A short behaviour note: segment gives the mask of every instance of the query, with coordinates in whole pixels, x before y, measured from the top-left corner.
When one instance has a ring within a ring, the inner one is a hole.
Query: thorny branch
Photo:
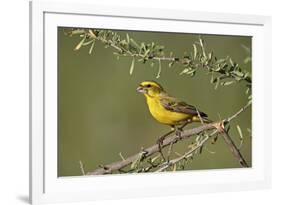
[[[206,70],[211,76],[210,82],[215,85],[215,90],[219,85],[226,86],[242,81],[246,82],[246,94],[251,90],[251,82],[252,84],[251,74],[247,71],[243,69],[229,57],[222,58],[218,59],[213,52],[207,52],[204,41],[200,36],[199,40],[193,44],[193,50],[191,51],[185,52],[183,56],[175,56],[171,51],[169,54],[165,53],[164,46],[155,44],[154,42],[149,43],[141,42],[137,42],[127,34],[125,39],[123,38],[116,32],[108,30],[94,29],[84,29],[76,28],[78,29],[66,30],[65,33],[70,36],[79,35],[81,39],[74,50],[79,50],[80,48],[90,46],[89,53],[92,53],[96,41],[98,41],[105,45],[106,48],[111,47],[116,51],[112,53],[118,57],[130,57],[132,61],[130,68],[130,74],[132,74],[134,69],[135,63],[137,61],[144,63],[151,62],[150,66],[158,65],[158,70],[156,78],[160,77],[162,69],[162,62],[167,62],[170,68],[171,67],[176,64],[180,65],[184,68],[180,71],[180,76],[184,74],[193,77],[199,68]]]
[[[234,156],[238,161],[242,167],[248,167],[248,166],[245,160],[237,147],[236,147],[231,138],[225,130],[224,127],[225,123],[229,123],[232,120],[239,116],[242,112],[240,110],[232,116],[226,120],[224,120],[207,124],[204,124],[195,128],[184,130],[183,131],[180,138],[176,135],[170,136],[163,140],[162,149],[170,145],[189,138],[194,135],[199,134],[205,131],[212,130],[216,130],[216,132],[206,137],[197,145],[188,151],[187,153],[180,157],[172,160],[167,161],[162,165],[160,165],[161,168],[157,171],[162,171],[181,160],[191,157],[193,152],[197,150],[204,145],[213,134],[217,133],[223,133],[224,138],[227,144],[230,148]],[[160,151],[158,144],[154,144],[154,145],[145,149],[138,153],[120,161],[114,162],[107,165],[103,165],[99,168],[91,172],[88,172],[87,175],[94,175],[109,174],[114,172],[119,171],[123,168],[139,160],[143,160]],[[250,105],[250,103],[243,107],[243,110],[247,109]]]

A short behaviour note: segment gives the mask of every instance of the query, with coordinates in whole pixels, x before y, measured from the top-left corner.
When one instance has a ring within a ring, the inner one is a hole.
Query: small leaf
[[[196,59],[197,55],[197,48],[195,44],[193,44],[194,55],[193,53],[194,57],[193,55],[194,61]]]
[[[89,54],[91,54],[93,50],[95,44],[95,40],[94,39],[89,50]]]
[[[217,72],[221,70],[221,68],[218,64],[217,68],[213,68],[213,71]]]
[[[217,81],[215,87],[215,91],[217,89],[220,83],[220,78],[217,78]]]
[[[216,63],[216,64],[220,64],[225,62],[227,60],[225,59],[218,59]]]
[[[84,37],[77,45],[74,50],[76,51],[80,49],[82,46],[86,38],[86,36],[84,36]]]
[[[132,75],[134,69],[135,63],[135,57],[133,57],[130,68],[129,74]]]
[[[202,154],[204,146],[202,145],[199,149],[199,154]]]
[[[214,77],[213,72],[210,80],[210,83],[213,83],[214,81]]]
[[[231,58],[229,58],[229,63],[230,61],[231,66],[234,66],[234,64]]]
[[[243,136],[242,131],[239,125],[237,125],[237,129],[240,136],[240,139],[243,139]]]
[[[142,49],[145,50],[145,46],[144,42],[142,42],[140,47],[141,51]]]
[[[221,85],[226,86],[230,85],[236,82],[234,81],[229,81],[225,82],[222,82]]]
[[[150,49],[147,49],[144,54],[144,57],[147,57],[150,51]]]
[[[152,163],[156,161],[160,156],[161,155],[157,155],[157,156],[151,159],[151,161]]]
[[[136,159],[136,160],[132,162],[131,167],[131,169],[135,169],[136,168],[139,161],[139,159]]]
[[[138,49],[140,49],[140,47],[131,37],[130,41],[134,46],[135,47]]]
[[[240,136],[240,141],[239,150],[242,146],[244,137],[243,136],[242,131],[239,125],[237,125],[237,129]]]
[[[84,32],[84,29],[75,29],[77,30],[70,31],[69,34],[71,37],[73,35],[84,34],[85,30]]]
[[[239,71],[236,70],[231,72],[239,77],[243,77],[244,75],[245,74]]]
[[[181,75],[186,73],[189,72],[190,69],[189,68],[185,68],[180,74]]]
[[[177,165],[175,163],[173,166],[173,171],[176,171],[177,169]]]
[[[250,90],[250,88],[248,87],[245,92],[245,94],[248,94]]]
[[[81,45],[86,46],[92,43],[94,41],[92,40],[85,42]]]
[[[213,53],[211,51],[208,55],[208,59],[211,60],[213,56]]]
[[[119,152],[119,155],[124,162],[125,160],[125,159],[122,154],[123,153]]]
[[[91,37],[96,38],[96,36],[90,28],[89,30],[89,34],[90,32]]]
[[[243,64],[246,64],[250,62],[251,61],[251,57],[246,57],[243,62],[245,63]]]
[[[160,59],[158,60],[159,62],[158,72],[156,78],[160,78],[160,76],[162,69],[161,64],[161,60]]]

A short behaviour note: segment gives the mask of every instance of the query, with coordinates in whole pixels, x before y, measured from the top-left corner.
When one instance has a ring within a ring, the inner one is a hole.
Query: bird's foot
[[[175,131],[176,136],[180,139],[182,139],[182,135],[183,129],[181,128],[177,128]]]
[[[166,136],[162,136],[158,138],[157,142],[159,149],[160,150],[161,150],[163,142]]]

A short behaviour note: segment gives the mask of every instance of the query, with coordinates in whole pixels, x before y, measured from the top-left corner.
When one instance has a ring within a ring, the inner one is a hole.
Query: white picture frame
[[[227,191],[235,191],[265,188],[269,188],[271,184],[271,81],[271,18],[264,16],[194,12],[178,10],[144,9],[138,8],[108,7],[88,4],[36,1],[30,3],[30,19],[31,23],[30,32],[30,122],[30,200],[32,204],[40,204],[54,202],[68,202],[135,197],[171,195]],[[248,35],[253,36],[253,115],[253,163],[252,168],[240,169],[217,170],[151,174],[99,176],[89,177],[57,177],[57,153],[56,108],[57,46],[57,26],[90,27],[121,29],[185,32],[217,34]]]

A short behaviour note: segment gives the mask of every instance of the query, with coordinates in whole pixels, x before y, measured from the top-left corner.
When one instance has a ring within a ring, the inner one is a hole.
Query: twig
[[[231,121],[238,116],[244,111],[252,104],[250,102],[248,103],[237,112],[236,113],[225,120],[225,123],[227,123]]]
[[[79,161],[80,167],[80,168],[82,175],[85,175],[84,167],[82,161],[81,160]]]
[[[160,76],[161,70],[161,61],[169,62],[169,66],[175,64],[175,63],[183,65],[184,69],[182,72],[192,76],[194,75],[196,70],[200,67],[206,69],[210,73],[216,73],[220,75],[216,77],[217,81],[212,82],[218,85],[220,80],[225,79],[223,80],[232,79],[229,81],[221,82],[221,85],[229,85],[236,81],[244,80],[250,86],[252,82],[250,75],[247,71],[241,69],[238,64],[233,62],[231,58],[227,57],[223,59],[217,59],[214,55],[213,57],[213,52],[207,53],[203,40],[199,37],[199,42],[193,45],[197,50],[196,44],[199,45],[201,51],[195,55],[193,59],[186,55],[182,57],[178,56],[177,57],[171,56],[166,56],[163,50],[163,48],[159,48],[160,45],[153,44],[154,46],[150,44],[141,43],[143,46],[140,47],[138,43],[132,43],[133,39],[132,38],[124,39],[116,32],[108,31],[110,30],[88,29],[78,29],[65,33],[71,36],[74,35],[79,35],[82,39],[78,45],[77,50],[84,46],[88,46],[91,40],[97,40],[101,42],[107,46],[105,47],[110,47],[117,51],[114,53],[120,56],[138,58],[145,63],[145,62],[149,60],[154,61],[159,61],[159,67],[158,71],[157,78]],[[86,37],[89,41],[84,43]],[[158,49],[155,48],[158,46]]]
[[[229,135],[224,129],[223,132],[223,137],[225,141],[230,148],[231,151],[234,156],[239,162],[242,167],[249,167],[247,163],[233,141]]]
[[[199,149],[204,145],[204,143],[208,141],[208,139],[216,133],[218,132],[216,131],[206,137],[202,140],[200,142],[197,146],[195,146],[187,152],[181,156],[172,160],[171,160],[166,163],[163,163],[163,164],[159,166],[162,167],[155,171],[157,172],[161,172],[165,170],[171,166],[175,165],[175,164],[184,159],[188,159],[188,158],[192,157],[194,152]]]
[[[170,145],[171,142],[176,143],[179,141],[187,139],[192,136],[196,134],[203,132],[201,131],[216,129],[218,123],[222,123],[220,122],[215,122],[217,123],[212,123],[203,125],[198,127],[187,130],[182,131],[181,139],[180,137],[179,139],[177,135],[173,135],[163,140],[162,148],[166,147],[166,146]],[[102,167],[97,169],[92,172],[88,172],[87,175],[91,175],[108,174],[118,170],[132,163],[138,159],[141,153],[136,154],[129,157],[125,160],[119,161],[103,166]],[[145,158],[150,156],[154,154],[155,153],[159,152],[159,148],[158,144],[154,144],[154,145],[148,148],[144,149],[145,153],[143,157]]]
[[[240,115],[243,111],[240,110],[232,116],[225,120],[202,125],[198,127],[182,131],[181,139],[180,137],[179,139],[177,135],[173,135],[163,140],[163,143],[161,147],[163,148],[169,145],[173,142],[173,143],[177,143],[179,141],[187,139],[194,135],[198,134],[204,131],[216,129],[220,132],[225,132],[224,128],[223,127],[224,122],[229,122]],[[137,153],[137,154],[131,156],[124,160],[115,162],[112,163],[101,167],[91,172],[88,172],[87,175],[95,175],[108,174],[121,169],[129,165],[139,158],[139,157],[141,153]],[[231,139],[229,135],[224,138],[225,139],[227,143],[231,148],[233,154],[238,160],[243,167],[247,167],[247,163],[244,163],[245,161],[241,154]],[[146,158],[160,151],[159,148],[158,144],[154,144],[154,145],[150,147],[143,150],[142,153],[145,151],[145,154],[143,154],[143,158]],[[246,105],[243,109],[244,110],[250,106]],[[229,137],[228,141],[226,138],[228,138]]]

